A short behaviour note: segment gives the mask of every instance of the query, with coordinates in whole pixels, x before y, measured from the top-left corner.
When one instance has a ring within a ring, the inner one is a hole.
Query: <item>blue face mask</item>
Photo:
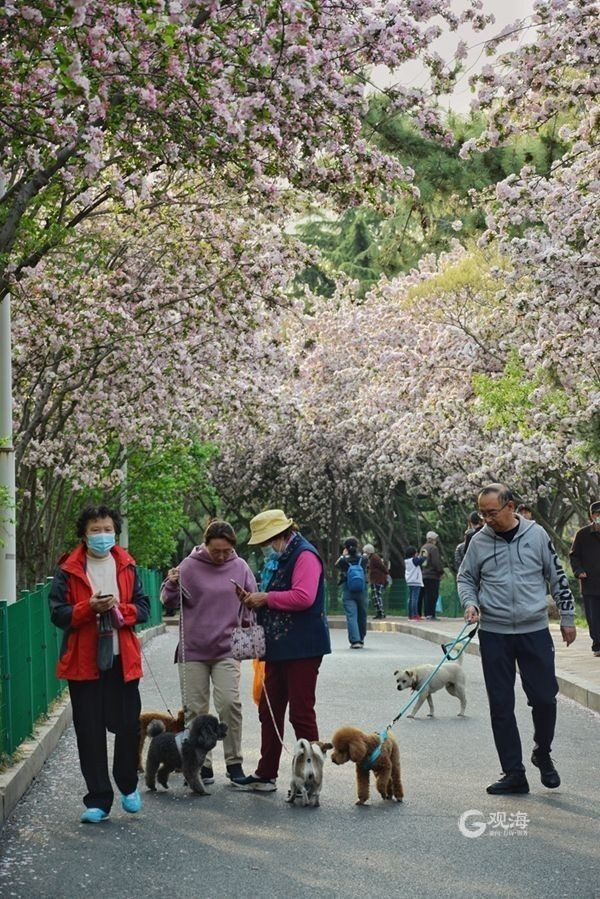
[[[285,541],[283,547],[280,551],[275,549],[271,543],[270,547],[271,553],[270,559],[279,560],[283,555],[286,550],[287,546],[286,546]]]
[[[93,534],[86,537],[87,545],[93,552],[99,555],[105,555],[114,547],[116,542],[114,533],[103,533],[99,534]]]
[[[281,554],[273,549],[272,545],[268,545],[262,548],[262,549],[265,562],[272,562],[278,560]]]

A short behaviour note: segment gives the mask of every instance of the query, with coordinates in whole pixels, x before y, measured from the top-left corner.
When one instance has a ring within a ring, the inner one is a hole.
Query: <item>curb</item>
[[[600,692],[590,688],[585,682],[570,674],[566,676],[557,667],[556,674],[559,691],[562,695],[595,712],[600,714]],[[367,631],[403,633],[433,642],[440,646],[444,643],[448,643],[451,638],[447,633],[432,629],[425,630],[408,622],[384,620],[386,621],[367,621]],[[346,628],[345,618],[339,617],[329,617],[329,628]],[[470,643],[465,651],[471,654],[480,656],[479,645],[476,637]],[[462,623],[462,618],[456,620]]]
[[[56,747],[61,737],[72,721],[72,712],[70,700],[66,698],[61,700],[53,712],[49,714],[46,720],[35,727],[33,736],[21,743],[19,747],[19,754],[23,757],[0,776],[0,829],[39,773],[47,759]],[[161,624],[137,633],[138,638],[142,646],[166,630],[165,625]]]

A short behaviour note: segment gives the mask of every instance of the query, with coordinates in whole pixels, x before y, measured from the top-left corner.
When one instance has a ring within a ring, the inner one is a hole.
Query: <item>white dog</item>
[[[319,806],[319,797],[322,785],[323,768],[326,750],[324,752],[318,742],[311,743],[306,739],[302,738],[295,743],[292,765],[292,774],[288,796],[286,801],[293,804],[296,798],[301,798],[303,806]]]
[[[433,693],[445,687],[449,694],[459,699],[460,703],[460,709],[459,716],[464,716],[466,707],[466,678],[462,666],[462,654],[457,662],[445,662],[438,670],[427,686],[420,695],[411,712],[407,717],[413,719],[423,703],[427,700],[429,707],[428,717],[434,717],[434,708],[432,698]],[[422,665],[409,669],[394,671],[398,690],[411,689],[416,692],[434,670],[435,666],[431,665]]]

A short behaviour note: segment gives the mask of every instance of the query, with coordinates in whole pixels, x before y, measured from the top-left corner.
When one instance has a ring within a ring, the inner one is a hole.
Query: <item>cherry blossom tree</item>
[[[582,510],[599,482],[589,455],[597,451],[600,387],[594,353],[598,330],[598,112],[595,105],[598,18],[585,0],[538,2],[534,35],[481,74],[476,104],[489,118],[482,139],[463,146],[463,155],[505,142],[516,132],[554,126],[566,151],[548,173],[529,167],[501,182],[487,205],[487,232],[479,247],[454,245],[440,257],[425,256],[408,276],[380,280],[366,296],[342,275],[331,298],[316,298],[293,279],[315,257],[289,234],[289,218],[308,201],[347,207],[367,200],[386,210],[399,190],[413,191],[412,172],[380,152],[360,134],[368,65],[394,65],[417,54],[425,58],[438,91],[456,75],[431,50],[441,18],[452,29],[459,21],[446,2],[226,2],[145,1],[135,5],[48,0],[34,7],[5,4],[0,13],[3,138],[0,251],[15,297],[16,432],[22,517],[20,557],[50,558],[61,540],[57,520],[79,489],[118,489],[126,452],[158,454],[169,446],[209,440],[216,448],[211,478],[223,508],[251,518],[258,506],[281,505],[322,538],[331,560],[350,521],[391,541],[385,518],[394,517],[401,542],[409,532],[408,516],[425,494],[435,521],[443,522],[450,504],[469,503],[482,481],[504,479],[537,504],[540,517],[559,538],[574,509]],[[444,140],[444,128],[422,92],[395,88],[390,92],[392,106]],[[475,1],[463,16],[479,28],[485,20]]]
[[[270,424],[252,430],[240,451],[248,470],[256,471],[252,485],[260,492],[284,496],[297,512],[329,533],[339,533],[339,520],[365,508],[381,514],[387,499],[401,482],[414,495],[436,495],[440,500],[470,498],[483,481],[505,479],[537,504],[539,516],[558,538],[573,512],[584,513],[590,493],[598,489],[597,468],[589,459],[598,453],[598,366],[593,353],[600,324],[598,305],[598,128],[596,59],[599,24],[595,4],[566,1],[536,4],[534,39],[482,71],[476,107],[489,110],[489,125],[482,138],[463,147],[464,154],[497,145],[519,131],[555,126],[566,152],[544,176],[530,166],[498,185],[495,199],[489,203],[485,254],[457,249],[436,259],[426,257],[409,277],[380,282],[362,303],[350,285],[325,300],[288,335],[289,373],[280,390],[286,400],[264,410]]]
[[[286,285],[309,255],[284,229],[276,213],[259,213],[248,197],[238,197],[221,188],[211,192],[198,181],[179,185],[180,196],[149,211],[140,204],[135,210],[91,220],[81,224],[77,240],[46,257],[16,283],[14,325],[15,442],[21,515],[18,542],[19,560],[34,559],[38,568],[49,564],[60,546],[70,506],[84,489],[117,492],[123,476],[122,464],[129,450],[154,455],[175,442],[210,439],[215,420],[233,419],[245,403],[251,403],[253,390],[248,373],[274,351],[268,339],[257,332],[286,299]],[[224,204],[229,216],[220,214]]]
[[[227,495],[228,472],[245,470],[244,484],[232,487],[239,502],[281,503],[331,541],[326,551],[331,561],[344,526],[365,519],[370,532],[379,533],[376,522],[398,512],[396,502],[401,495],[428,496],[442,523],[451,502],[464,502],[467,509],[483,482],[506,479],[522,497],[536,501],[538,517],[558,540],[574,510],[584,514],[590,492],[598,488],[597,478],[581,450],[590,418],[581,406],[581,392],[588,397],[587,379],[578,377],[576,390],[557,381],[539,356],[530,359],[531,348],[542,349],[545,336],[523,307],[526,286],[496,246],[485,251],[465,250],[457,244],[451,254],[425,258],[409,276],[380,283],[361,304],[350,285],[303,316],[299,313],[285,325],[289,372],[280,383],[277,403],[264,403],[240,440],[224,449],[216,473],[217,489]],[[598,323],[582,322],[584,340],[593,340]]]
[[[451,28],[469,18],[476,29],[486,24],[476,1],[459,17],[451,11],[450,0],[344,0],[313,2],[302,0],[152,0],[120,5],[112,0],[46,0],[30,5],[7,0],[0,8],[0,104],[2,125],[0,187],[0,255],[3,273],[0,296],[7,288],[6,271],[17,277],[70,236],[83,220],[110,201],[133,190],[142,195],[155,192],[154,173],[169,170],[205,171],[239,191],[252,181],[268,194],[278,178],[305,190],[323,192],[349,204],[410,181],[410,172],[363,141],[360,130],[366,68],[375,64],[395,65],[419,55],[434,74],[438,91],[454,77],[455,68],[444,77],[429,46],[439,33],[440,18]],[[394,91],[395,107],[420,114],[423,127],[439,131],[439,119],[422,90]]]

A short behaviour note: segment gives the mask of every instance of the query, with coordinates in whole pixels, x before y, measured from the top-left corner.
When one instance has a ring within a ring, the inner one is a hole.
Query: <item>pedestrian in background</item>
[[[542,784],[549,788],[560,786],[560,777],[550,756],[556,723],[556,698],[558,687],[555,675],[555,649],[548,625],[547,582],[560,612],[562,637],[568,646],[575,640],[574,604],[568,581],[548,534],[536,523],[516,515],[513,495],[505,484],[490,484],[479,493],[478,503],[482,519],[487,523],[472,539],[458,573],[458,589],[467,622],[480,621],[479,642],[483,672],[489,701],[493,734],[503,773],[500,779],[486,787],[489,794],[521,794],[530,792],[522,757],[522,747],[514,711],[516,665],[518,664],[522,684],[532,711],[534,730],[534,746],[530,762],[540,770]]]
[[[516,513],[526,520],[535,520],[531,506],[525,503],[521,503],[517,506]]]
[[[388,569],[382,558],[376,551],[372,544],[368,543],[363,546],[363,552],[367,557],[368,562],[367,571],[371,597],[375,611],[374,619],[385,619],[383,592],[388,580]]]
[[[343,589],[343,603],[346,617],[349,643],[351,648],[358,649],[363,648],[367,627],[367,583],[366,578],[367,556],[359,552],[357,537],[350,537],[345,541],[343,552],[335,564],[340,573],[340,584]]]
[[[422,566],[425,561],[425,557],[417,554],[417,550],[414,546],[410,546],[405,549],[405,576],[408,589],[408,616],[409,620],[421,620],[419,613],[419,599],[421,590],[423,586]]]
[[[455,570],[458,572],[469,543],[473,536],[483,525],[480,515],[478,511],[474,511],[469,514],[467,521],[467,527],[464,533],[464,539],[456,547],[454,556]]]
[[[420,554],[425,559],[422,570],[423,577],[424,609],[425,617],[430,620],[436,620],[436,605],[439,594],[440,584],[444,569],[438,544],[438,534],[432,530],[426,533],[426,542],[420,550]]]
[[[141,807],[141,798],[137,788],[138,773],[139,719],[141,708],[139,686],[142,670],[140,646],[134,630],[135,625],[147,621],[150,611],[150,602],[143,590],[133,559],[127,551],[115,543],[122,528],[119,513],[102,504],[84,507],[77,521],[76,532],[80,542],[74,550],[60,559],[51,586],[49,600],[51,621],[64,632],[56,676],[68,682],[81,769],[88,791],[83,800],[86,810],[81,816],[82,823],[98,823],[109,816],[114,797],[108,767],[106,731],[115,734],[112,774],[121,795],[121,805],[126,812],[137,813]]]
[[[589,509],[590,525],[583,527],[576,533],[570,552],[570,560],[574,576],[578,579],[583,599],[587,624],[592,644],[591,648],[595,657],[600,657],[600,501],[591,502]]]

